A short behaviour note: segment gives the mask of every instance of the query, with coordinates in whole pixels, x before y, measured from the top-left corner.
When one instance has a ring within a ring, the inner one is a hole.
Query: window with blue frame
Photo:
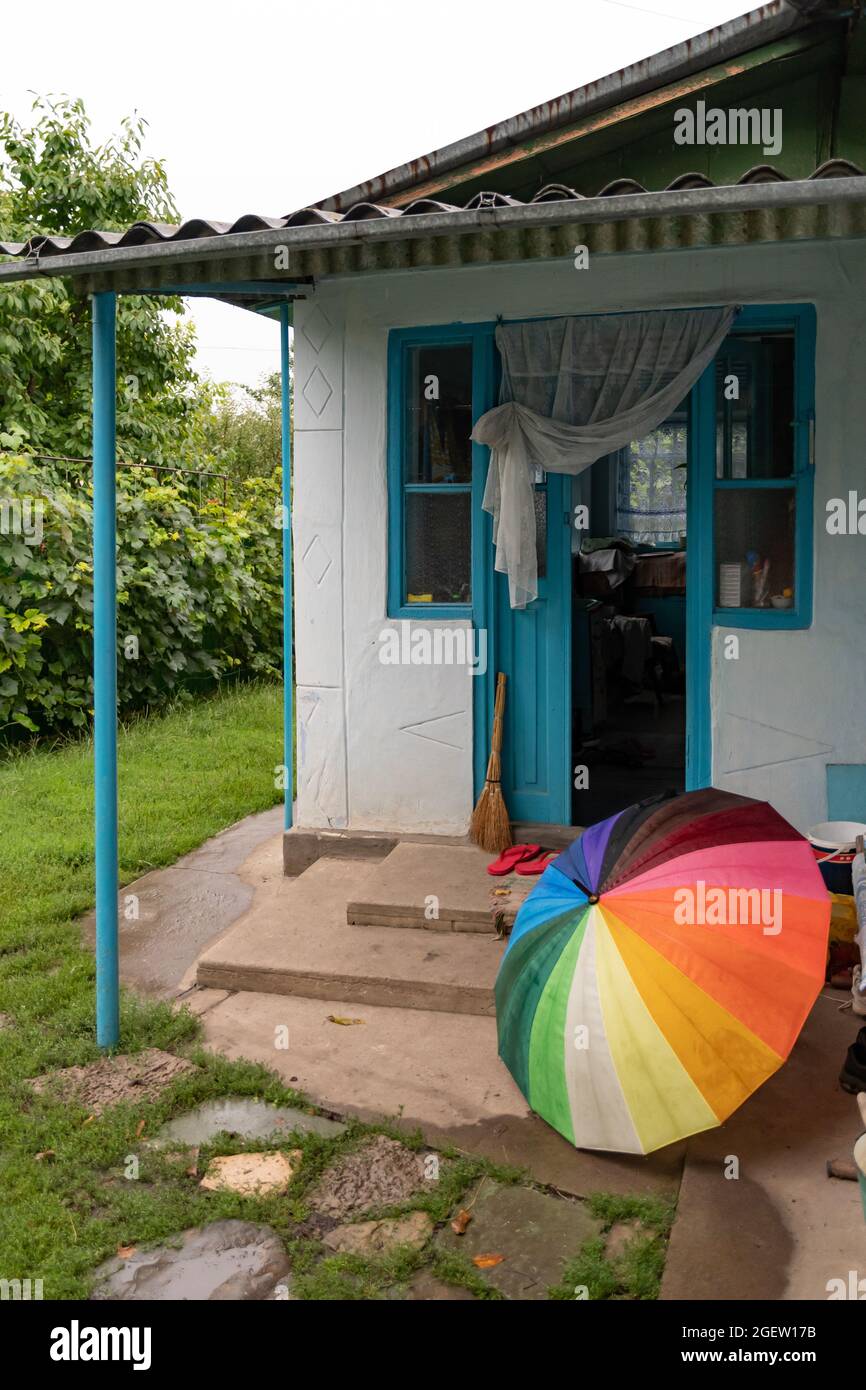
[[[713,602],[716,621],[725,625],[753,627],[804,627],[811,621],[811,570],[813,493],[812,456],[814,381],[814,311],[805,306],[787,311],[743,310],[736,331],[725,341],[716,359],[712,502]]]
[[[472,610],[472,517],[473,449],[472,443],[474,362],[472,336],[438,340],[426,330],[413,340],[412,334],[393,334],[390,366],[389,477],[389,612],[405,616],[463,616]]]
[[[675,548],[683,543],[686,531],[686,485],[688,422],[688,409],[681,409],[649,434],[628,444],[618,455],[616,477],[616,533],[640,547]]]

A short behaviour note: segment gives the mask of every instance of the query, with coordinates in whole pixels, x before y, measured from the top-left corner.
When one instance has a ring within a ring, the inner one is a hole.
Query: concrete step
[[[501,913],[503,925],[511,926],[520,905],[538,878],[522,878],[513,873],[503,878],[490,876],[485,869],[494,857],[475,846],[445,847],[405,842],[397,845],[387,857],[370,869],[360,883],[358,894],[347,903],[347,923],[354,925],[493,935],[497,933],[497,915]]]
[[[459,1014],[492,1015],[494,1011],[493,986],[505,943],[492,934],[441,933],[410,927],[397,931],[372,925],[360,928],[347,922],[347,902],[368,899],[367,879],[379,866],[322,858],[293,880],[278,875],[262,884],[250,909],[198,959],[196,981],[201,987],[275,994]]]

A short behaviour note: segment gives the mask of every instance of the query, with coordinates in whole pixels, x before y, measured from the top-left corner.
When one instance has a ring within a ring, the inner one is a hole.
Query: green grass
[[[669,1236],[675,1213],[676,1201],[674,1197],[644,1197],[598,1193],[587,1198],[589,1213],[603,1223],[602,1234],[585,1242],[577,1256],[564,1269],[560,1283],[549,1290],[550,1300],[571,1301],[578,1297],[594,1300],[653,1300],[658,1298]],[[616,1222],[632,1222],[635,1230],[618,1257],[612,1258],[605,1253],[605,1237]]]
[[[123,1242],[122,1231],[137,1225],[139,1239],[165,1229],[173,1198],[151,1203],[152,1189],[147,1182],[111,1185],[105,1173],[130,1150],[130,1116],[117,1113],[83,1127],[84,1113],[31,1095],[23,1080],[53,1067],[85,1063],[99,1056],[94,1038],[94,960],[81,944],[77,918],[92,907],[94,895],[92,749],[87,741],[12,754],[0,764],[0,1010],[12,1019],[0,1035],[0,1277],[43,1277],[47,1297],[81,1296],[84,1273],[102,1253]],[[122,883],[172,861],[247,814],[275,805],[274,767],[281,762],[281,690],[271,685],[249,685],[124,726],[119,735],[120,861]],[[155,1045],[173,1050],[195,1038],[197,1024],[190,1016],[124,994],[121,1025],[124,1051]],[[268,1079],[263,1071],[253,1086],[243,1068],[232,1071],[230,1090],[259,1094]],[[224,1094],[228,1080],[211,1061],[202,1096]],[[37,1161],[36,1153],[54,1148],[57,1157]]]

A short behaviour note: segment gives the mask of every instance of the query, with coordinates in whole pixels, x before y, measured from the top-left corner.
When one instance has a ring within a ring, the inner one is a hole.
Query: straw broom
[[[501,752],[503,737],[503,720],[505,700],[506,675],[498,672],[495,698],[490,757],[488,763],[485,783],[473,813],[470,825],[470,837],[485,851],[499,853],[512,845],[511,824],[501,785]]]

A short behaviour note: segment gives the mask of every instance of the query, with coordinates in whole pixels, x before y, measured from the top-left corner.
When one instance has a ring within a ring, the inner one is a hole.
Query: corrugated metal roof
[[[367,181],[320,201],[316,206],[341,212],[363,202],[406,203],[413,188],[438,183],[440,188],[459,181],[467,166],[515,151],[580,120],[690,77],[713,65],[732,62],[747,52],[824,23],[850,19],[860,8],[846,0],[773,0],[763,6],[613,73],[383,173]]]
[[[313,206],[276,218],[247,213],[232,224],[195,218],[179,225],[139,221],[123,232],[86,231],[73,236],[37,236],[26,242],[0,242],[0,254],[15,257],[29,257],[39,262],[55,256],[74,257],[95,252],[224,237],[234,238],[258,232],[352,224],[374,220],[416,218],[457,214],[465,212],[568,203],[577,205],[568,211],[578,217],[582,209],[600,201],[650,193],[635,179],[619,178],[602,187],[592,199],[562,184],[552,183],[544,187],[527,203],[495,191],[476,194],[463,207],[434,199],[417,199],[401,209],[360,201],[342,213]],[[679,175],[660,192],[739,187],[761,184],[793,184],[782,171],[767,163],[752,167],[732,185],[716,185],[702,173],[693,172]],[[831,159],[816,168],[807,181],[837,178],[864,177],[862,170],[847,160]]]
[[[362,204],[342,215],[307,209],[284,219],[243,219],[234,225],[194,223],[160,230],[141,223],[98,249],[72,252],[58,240],[29,256],[0,263],[0,282],[53,275],[72,277],[79,294],[110,290],[125,293],[177,293],[177,285],[206,287],[202,292],[233,302],[240,287],[253,282],[264,295],[259,308],[293,291],[308,292],[301,283],[337,276],[571,257],[575,245],[585,244],[594,255],[866,236],[866,177],[852,165],[835,160],[820,167],[809,180],[789,180],[765,165],[748,172],[737,185],[715,186],[700,174],[681,176],[674,187],[658,192],[624,191],[621,179],[594,198],[572,196],[572,191],[551,185],[527,205],[500,194],[477,195],[465,209],[427,201],[399,212]]]
[[[198,219],[176,225],[139,221],[123,232],[91,230],[72,236],[35,236],[26,243],[1,242],[0,281],[56,275],[73,277],[78,291],[170,292],[178,283],[259,309],[270,303],[270,291],[283,298],[317,278],[347,274],[565,257],[577,243],[601,253],[866,235],[866,181],[860,168],[842,159],[827,160],[807,178],[793,178],[765,163],[747,171],[733,184],[715,185],[702,173],[683,173],[661,190],[651,192],[633,178],[618,178],[589,197],[562,183],[548,183],[526,202],[501,191],[478,192],[462,204],[419,193],[450,186],[446,174],[479,153],[530,145],[553,130],[568,136],[568,122],[691,73],[708,74],[710,63],[725,62],[760,46],[860,12],[843,0],[774,0],[751,13],[533,110],[323,202],[277,218],[250,213],[231,223]],[[233,296],[253,281],[265,294]],[[290,266],[274,257],[277,247],[289,251]]]

